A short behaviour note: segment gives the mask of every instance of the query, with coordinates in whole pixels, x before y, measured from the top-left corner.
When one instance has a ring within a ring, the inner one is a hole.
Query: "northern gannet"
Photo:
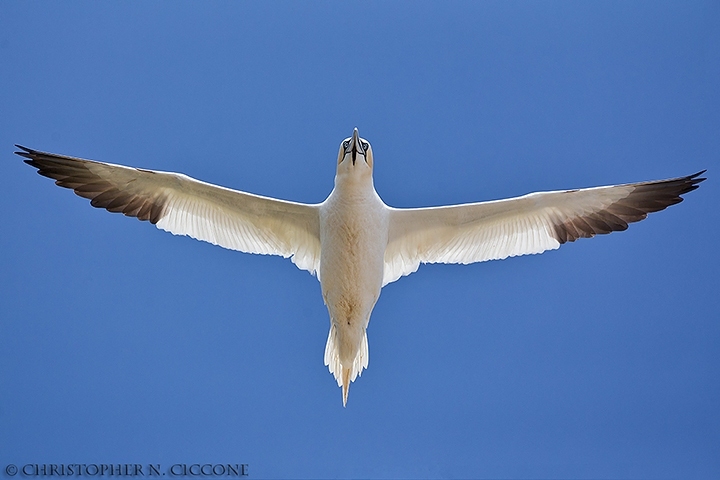
[[[382,201],[373,185],[373,150],[368,141],[360,137],[357,129],[339,145],[334,189],[321,204],[304,204],[255,195],[202,182],[182,174],[148,170],[47,153],[16,145],[25,162],[38,169],[39,174],[56,180],[56,184],[92,201],[90,205],[152,222],[160,229],[242,252],[290,257],[297,267],[317,275],[331,322],[323,361],[342,389],[343,406],[347,403],[349,386],[368,365],[367,325],[383,286],[416,271],[421,263],[472,263],[542,252],[558,248],[564,243],[626,229],[629,223],[640,221],[649,214],[682,201],[681,196],[699,187],[701,173],[665,180],[562,191],[538,192],[514,198],[467,204],[422,208],[391,208]]]

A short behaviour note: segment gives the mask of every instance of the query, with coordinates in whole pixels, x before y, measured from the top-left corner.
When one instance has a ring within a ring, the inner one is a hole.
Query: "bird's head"
[[[337,175],[340,176],[350,175],[356,177],[372,176],[373,164],[373,157],[372,148],[368,141],[360,137],[357,128],[355,128],[352,136],[347,138],[341,142],[339,149],[338,158]]]

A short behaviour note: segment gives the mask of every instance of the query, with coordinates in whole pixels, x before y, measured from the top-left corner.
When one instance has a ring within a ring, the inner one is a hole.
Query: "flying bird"
[[[385,205],[373,186],[373,147],[355,131],[340,143],[333,191],[321,204],[306,204],[270,198],[202,182],[182,174],[140,169],[38,151],[18,145],[19,155],[41,175],[54,179],[56,184],[90,200],[92,206],[146,220],[166,231],[247,253],[279,255],[290,259],[297,267],[316,275],[331,319],[323,360],[342,390],[343,406],[347,403],[349,386],[368,365],[367,326],[383,286],[416,271],[421,263],[471,263],[550,251],[567,242],[626,229],[629,223],[640,221],[650,214],[682,201],[681,195],[698,188],[703,172],[673,179],[581,189],[533,193],[515,198],[475,203],[424,208],[395,208]]]

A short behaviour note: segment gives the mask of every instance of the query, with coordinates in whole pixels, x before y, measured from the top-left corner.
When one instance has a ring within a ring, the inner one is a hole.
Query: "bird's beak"
[[[359,138],[359,133],[357,128],[354,128],[352,138],[346,150],[346,153],[352,153],[352,162],[354,166],[356,159],[358,151],[364,155],[365,153],[361,145]]]

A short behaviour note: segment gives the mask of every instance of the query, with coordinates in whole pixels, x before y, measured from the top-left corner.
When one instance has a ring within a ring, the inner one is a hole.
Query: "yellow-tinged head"
[[[372,174],[373,164],[373,157],[372,148],[368,141],[360,137],[357,128],[355,128],[351,137],[346,138],[339,146],[337,174],[350,173],[354,175],[363,174]]]

